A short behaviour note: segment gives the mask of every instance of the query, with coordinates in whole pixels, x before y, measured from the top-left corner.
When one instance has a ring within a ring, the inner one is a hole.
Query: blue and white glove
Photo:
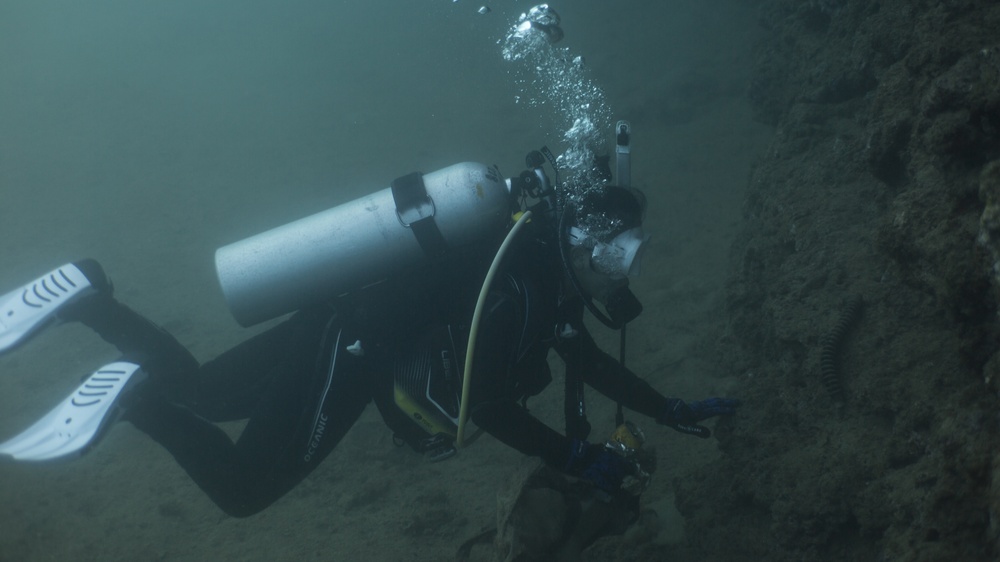
[[[686,402],[679,399],[668,399],[668,405],[664,412],[655,420],[661,424],[666,425],[680,432],[707,439],[712,434],[708,428],[697,423],[719,415],[733,415],[740,404],[739,400],[715,397],[699,401]]]
[[[598,489],[612,495],[619,492],[626,477],[637,474],[637,465],[615,452],[601,445],[593,444],[579,440],[574,440],[565,473],[588,480]]]

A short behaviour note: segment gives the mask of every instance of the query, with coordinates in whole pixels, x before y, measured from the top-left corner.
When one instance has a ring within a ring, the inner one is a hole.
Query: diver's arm
[[[527,455],[538,457],[557,470],[565,471],[573,449],[573,441],[536,418],[517,402],[522,398],[518,391],[515,371],[519,357],[518,351],[523,337],[525,307],[522,300],[505,290],[508,285],[500,285],[500,289],[492,292],[487,301],[476,347],[471,382],[471,420],[480,428],[486,431],[505,444]]]
[[[592,444],[582,440],[571,439],[550,428],[516,403],[497,401],[481,405],[472,415],[476,424],[507,445],[527,455],[539,457],[549,466],[566,474],[587,480],[599,489],[612,495],[620,490],[624,477],[638,474],[638,465],[600,444]]]
[[[711,430],[697,423],[713,417],[733,414],[740,404],[739,400],[714,397],[699,401],[686,401],[676,398],[667,398],[598,347],[581,323],[579,333],[557,346],[557,351],[566,363],[567,374],[577,373],[583,381],[604,395],[639,413],[652,417],[658,423],[672,428],[679,432],[703,438],[711,436]]]
[[[598,347],[589,333],[580,322],[577,334],[561,342],[555,349],[566,364],[567,371],[574,370],[584,382],[602,394],[634,411],[657,419],[668,408],[669,399],[656,390],[646,382]]]
[[[476,425],[489,433],[503,443],[527,455],[538,457],[554,468],[565,472],[571,451],[572,440],[551,428],[530,414],[527,410],[516,403],[500,400],[481,404],[473,411],[472,418]]]

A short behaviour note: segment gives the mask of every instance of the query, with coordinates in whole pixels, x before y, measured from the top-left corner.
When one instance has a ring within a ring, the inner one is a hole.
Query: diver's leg
[[[92,328],[104,339],[117,347],[125,355],[120,360],[97,369],[70,395],[45,416],[26,430],[0,444],[0,453],[21,460],[45,460],[79,454],[93,447],[126,409],[144,395],[155,395],[178,401],[191,398],[194,387],[192,383],[199,364],[171,335],[113,298],[112,288],[99,264],[91,259],[61,267],[26,287],[4,296],[0,304],[8,321],[0,325],[0,339],[8,343],[0,349],[9,349],[45,326],[60,321],[79,321]]]
[[[325,340],[330,337],[328,332],[339,322],[331,309],[318,308],[297,313],[287,320],[243,342],[202,365],[198,379],[198,400],[194,410],[200,415],[214,422],[221,422],[248,419],[258,412],[262,402],[267,400],[269,386],[273,384],[272,378],[279,377],[289,388],[302,388],[307,385],[317,361],[318,350],[330,344]]]
[[[124,360],[139,364],[150,377],[142,392],[157,392],[177,402],[189,402],[194,399],[196,376],[199,366],[197,360],[168,332],[114,298],[112,287],[99,264],[93,260],[84,260],[75,264],[90,280],[95,290],[57,312],[57,316],[64,321],[78,321],[95,331],[100,337],[117,348],[123,355]]]
[[[363,376],[361,359],[344,351],[347,341],[337,326],[300,314],[278,329],[258,336],[253,345],[243,346],[205,365],[203,372],[207,380],[239,382],[239,366],[250,364],[263,348],[270,354],[268,375],[252,397],[237,387],[238,404],[217,403],[204,412],[215,417],[245,409],[253,410],[248,424],[235,444],[218,428],[190,410],[163,400],[157,400],[129,412],[126,418],[165,447],[192,478],[221,509],[232,516],[249,516],[269,506],[307,476],[334,447],[357,419],[370,400],[369,378]]]

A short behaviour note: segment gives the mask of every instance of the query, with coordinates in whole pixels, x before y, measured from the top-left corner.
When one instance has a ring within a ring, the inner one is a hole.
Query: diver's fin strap
[[[401,224],[405,227],[411,228],[418,242],[426,255],[431,258],[441,257],[449,248],[434,219],[436,211],[434,202],[427,193],[423,178],[423,174],[419,172],[414,172],[396,179],[391,184],[391,191],[396,207],[396,212]]]
[[[119,400],[126,388],[145,378],[145,374],[136,363],[118,361],[99,368],[85,379],[83,383],[66,399],[42,418],[20,434],[0,444],[0,455],[7,455],[21,461],[43,461],[83,453],[98,441],[118,417],[121,411]]]

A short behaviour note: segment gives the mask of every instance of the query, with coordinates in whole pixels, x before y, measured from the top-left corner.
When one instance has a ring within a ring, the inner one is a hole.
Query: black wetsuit
[[[384,310],[373,312],[363,304],[348,307],[322,306],[305,310],[200,366],[173,338],[111,298],[79,318],[151,372],[150,381],[127,406],[125,418],[165,447],[220,508],[233,516],[248,516],[266,508],[300,482],[330,453],[378,392],[386,392],[394,363],[404,359],[402,351],[434,325],[449,324],[455,331],[460,349],[466,345],[473,304],[479,287],[465,279],[438,282],[427,298],[397,306],[394,319]],[[551,380],[546,356],[553,348],[566,363],[567,377],[578,377],[596,390],[638,412],[653,417],[664,411],[667,399],[598,348],[582,323],[584,305],[578,296],[562,300],[562,267],[554,246],[532,226],[511,250],[502,273],[494,283],[478,335],[471,395],[471,420],[501,441],[560,470],[566,470],[573,440],[534,418],[523,405],[523,399],[541,391]],[[250,420],[235,444],[214,422]],[[346,346],[361,340],[364,356],[349,353]],[[580,428],[569,428],[576,438],[587,437]]]

